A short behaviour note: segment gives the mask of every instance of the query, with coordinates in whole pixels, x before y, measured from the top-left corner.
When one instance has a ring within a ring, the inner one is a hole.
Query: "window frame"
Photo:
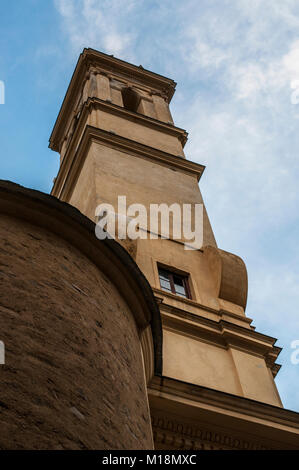
[[[184,299],[187,299],[192,300],[192,298],[189,280],[189,274],[175,271],[163,266],[159,265],[158,266],[158,274],[160,286],[160,289],[164,291],[162,292],[167,292],[180,297]],[[165,271],[163,272],[167,273],[168,279],[170,284],[171,292],[166,289],[163,289],[161,284],[160,271]],[[174,278],[175,277],[179,278],[182,282],[185,292],[186,296],[180,294],[176,292]]]

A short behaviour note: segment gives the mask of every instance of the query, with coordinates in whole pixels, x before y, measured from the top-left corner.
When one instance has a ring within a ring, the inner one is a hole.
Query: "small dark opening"
[[[123,100],[124,108],[130,111],[137,112],[138,106],[140,101],[140,97],[136,91],[135,91],[131,88],[126,88],[122,90],[122,96]]]

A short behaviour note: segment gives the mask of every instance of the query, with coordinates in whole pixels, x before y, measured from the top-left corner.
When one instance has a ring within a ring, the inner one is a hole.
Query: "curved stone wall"
[[[46,229],[7,214],[0,214],[0,235],[2,242],[0,250],[0,340],[5,343],[5,365],[0,365],[1,382],[0,391],[0,420],[1,424],[0,449],[149,449],[153,448],[151,428],[138,327],[132,311],[114,283],[91,260],[68,241]]]

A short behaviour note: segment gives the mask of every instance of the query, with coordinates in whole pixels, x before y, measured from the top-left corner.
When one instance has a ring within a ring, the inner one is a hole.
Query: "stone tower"
[[[291,448],[298,447],[299,418],[297,414],[283,409],[274,378],[280,367],[276,362],[280,349],[275,344],[275,339],[256,331],[251,319],[245,315],[247,295],[247,275],[245,265],[239,257],[218,248],[205,208],[203,208],[203,244],[200,250],[184,250],[184,239],[164,238],[158,233],[156,239],[119,240],[137,264],[149,282],[160,310],[163,328],[163,349],[160,355],[154,351],[144,358],[152,425],[156,448]],[[97,51],[85,48],[79,59],[50,138],[50,148],[60,153],[60,168],[51,194],[77,208],[91,220],[96,221],[95,210],[100,203],[108,203],[117,208],[118,196],[127,196],[127,205],[138,203],[148,208],[150,204],[204,204],[198,185],[205,167],[186,158],[183,149],[187,139],[186,131],[175,126],[169,108],[176,84],[172,80]],[[149,334],[144,340],[148,345],[148,350],[157,348]]]

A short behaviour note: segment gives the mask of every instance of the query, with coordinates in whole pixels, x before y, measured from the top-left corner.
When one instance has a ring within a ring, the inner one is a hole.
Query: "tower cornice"
[[[298,449],[299,419],[298,413],[276,406],[202,386],[188,383],[167,376],[153,377],[148,390],[155,437],[155,442],[159,445],[164,444],[167,449],[246,449]]]
[[[274,378],[276,376],[281,366],[276,361],[282,349],[275,345],[277,339],[259,332],[255,331],[250,328],[235,324],[222,318],[223,312],[214,310],[215,315],[219,319],[215,321],[198,314],[194,314],[182,308],[175,307],[168,303],[166,298],[160,305],[160,310],[164,327],[174,331],[179,331],[183,334],[191,337],[198,338],[205,342],[216,345],[225,349],[232,347],[264,358]],[[243,317],[244,324],[251,322],[253,320]],[[208,310],[205,305],[200,305],[202,311]],[[153,289],[155,294],[159,293],[158,289]]]
[[[124,82],[132,82],[142,87],[148,87],[153,94],[158,94],[164,97],[169,104],[175,91],[176,84],[173,80],[145,69],[141,66],[137,66],[101,52],[89,48],[84,50],[80,55],[70,82],[49,140],[49,147],[57,152],[58,148],[57,143],[64,131],[68,121],[69,113],[74,111],[83,84],[91,73],[108,75],[111,78],[117,78]]]
[[[51,194],[68,202],[68,200],[86,157],[88,148],[92,141],[101,142],[120,151],[131,154],[138,158],[144,158],[177,171],[181,171],[193,176],[199,181],[205,168],[205,166],[196,163],[183,158],[137,142],[132,140],[92,126],[87,125],[79,142],[75,141],[73,142],[63,160],[52,190]]]

